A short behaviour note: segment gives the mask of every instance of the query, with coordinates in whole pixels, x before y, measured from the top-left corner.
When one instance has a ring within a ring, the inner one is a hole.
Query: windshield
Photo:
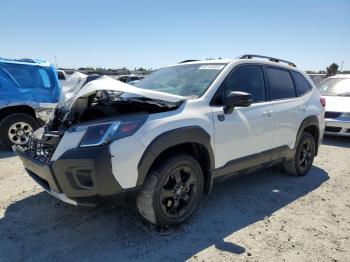
[[[319,84],[318,88],[322,96],[350,96],[350,79],[342,78],[330,78],[325,80]]]
[[[184,65],[179,65],[163,68],[153,73],[140,81],[134,85],[140,88],[169,93],[171,94],[194,98],[200,97],[219,74],[226,64],[182,64]]]

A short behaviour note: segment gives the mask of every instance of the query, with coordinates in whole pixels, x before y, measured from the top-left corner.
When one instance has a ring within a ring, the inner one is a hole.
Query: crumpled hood
[[[343,112],[350,113],[350,97],[334,96],[324,96],[326,100],[326,111],[335,112]]]
[[[58,107],[71,108],[75,101],[80,98],[87,97],[92,94],[96,93],[96,91],[104,90],[122,92],[121,97],[135,96],[144,97],[151,99],[174,103],[188,99],[182,96],[174,95],[162,92],[139,88],[119,81],[107,76],[102,76],[94,80],[87,83],[86,82],[89,76],[78,72],[72,75],[66,82],[62,87],[62,91]]]

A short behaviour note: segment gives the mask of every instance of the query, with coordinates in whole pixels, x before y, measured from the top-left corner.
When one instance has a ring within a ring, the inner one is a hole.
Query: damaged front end
[[[105,76],[88,76],[78,73],[77,75],[73,75],[67,85],[63,87],[61,98],[57,106],[46,125],[35,132],[27,145],[21,150],[26,152],[32,158],[45,163],[51,161],[55,151],[63,151],[55,154],[61,154],[66,148],[101,146],[134,134],[144,123],[150,114],[160,113],[177,109],[186,98],[179,96],[138,88],[128,85]],[[70,141],[65,141],[69,146],[60,146],[59,150],[56,150],[63,136],[72,137]]]

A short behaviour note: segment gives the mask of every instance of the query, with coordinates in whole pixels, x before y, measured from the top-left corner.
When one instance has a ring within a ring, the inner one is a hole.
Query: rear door
[[[266,100],[266,91],[262,65],[242,65],[234,69],[224,81],[218,93],[214,98],[212,105],[214,126],[215,130],[215,162],[217,167],[221,167],[230,161],[265,151],[272,148],[273,135],[274,129],[274,119],[271,105]],[[250,107],[236,107],[231,114],[224,114],[223,108],[222,97],[232,91],[243,91],[251,94],[254,102]]]
[[[306,79],[300,79],[301,74],[293,71],[278,67],[266,66],[264,68],[268,86],[268,96],[271,101],[272,109],[274,113],[275,121],[275,132],[273,140],[273,148],[284,146],[294,147],[297,133],[302,122],[306,116],[307,103],[311,88],[309,85],[305,87],[305,83],[300,82]],[[298,84],[298,89],[296,88],[296,84]]]

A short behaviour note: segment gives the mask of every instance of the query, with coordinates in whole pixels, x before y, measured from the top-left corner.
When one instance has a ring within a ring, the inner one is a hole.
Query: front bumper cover
[[[15,145],[14,150],[18,155],[22,162],[28,174],[41,186],[49,193],[67,203],[85,206],[94,206],[102,202],[111,200],[115,203],[123,203],[129,196],[133,196],[138,191],[137,188],[125,190],[119,184],[112,173],[111,157],[107,146],[84,148],[76,148],[68,150],[56,161],[44,163],[35,159],[24,151],[25,150]]]

